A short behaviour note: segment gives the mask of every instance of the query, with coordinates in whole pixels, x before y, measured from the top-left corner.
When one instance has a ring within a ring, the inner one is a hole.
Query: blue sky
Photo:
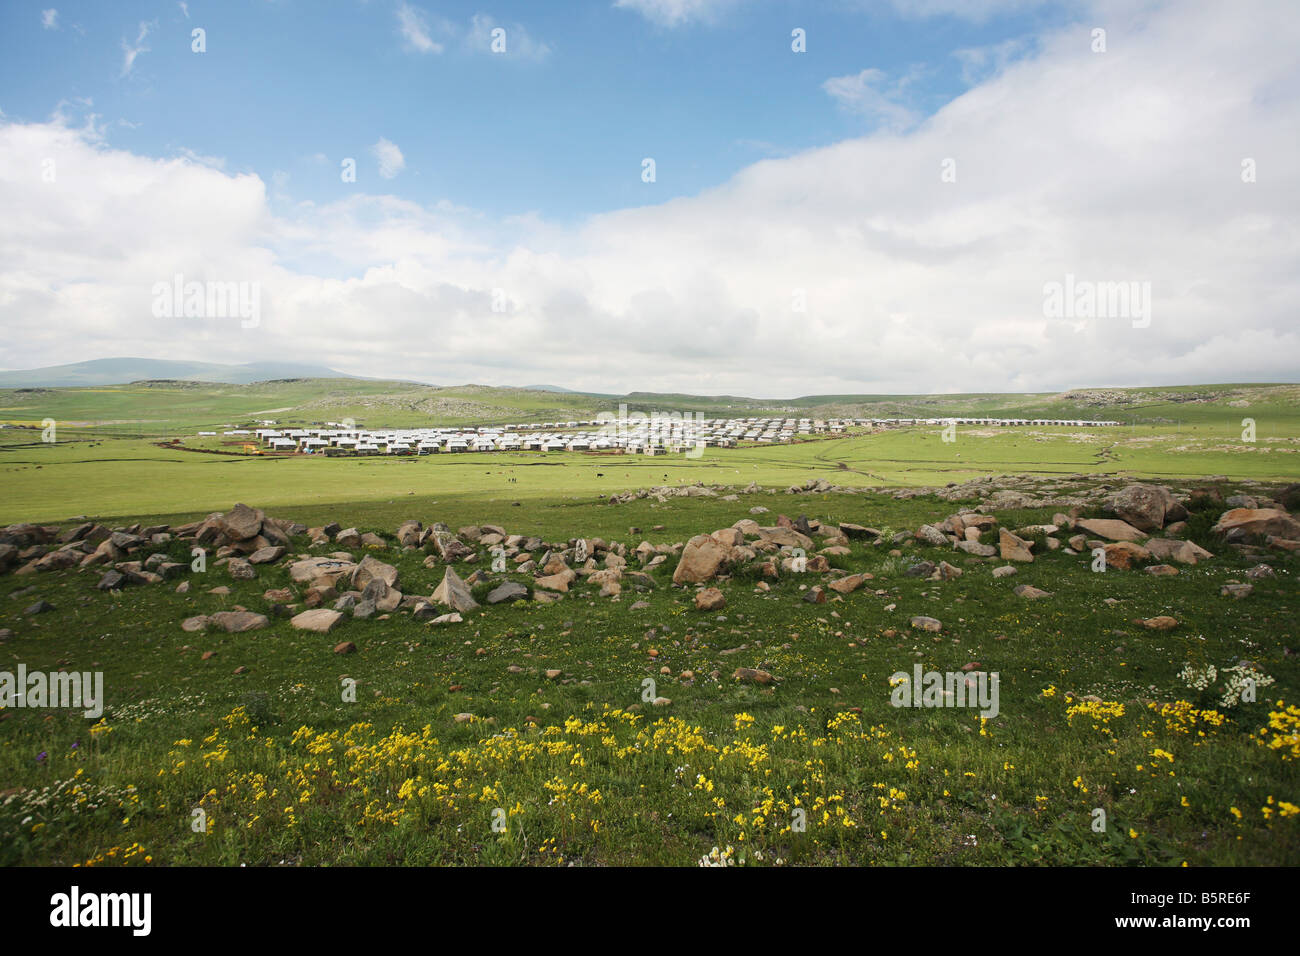
[[[0,12],[0,107],[10,119],[36,121],[89,100],[112,145],[154,157],[189,152],[223,159],[227,172],[253,172],[294,200],[330,201],[353,189],[337,175],[344,156],[358,159],[358,184],[426,204],[447,201],[499,216],[535,212],[555,221],[697,193],[755,161],[863,135],[880,122],[825,92],[827,80],[879,69],[893,82],[910,78],[899,98],[909,110],[928,115],[970,86],[955,52],[1032,35],[1035,25],[1061,15],[1046,5],[978,20],[904,15],[890,3],[725,3],[705,17],[673,25],[613,3],[397,2],[390,0],[223,0],[219,2],[47,2],[5,4]],[[382,138],[397,145],[406,168],[382,182],[369,149]],[[472,28],[475,18],[505,28],[507,53],[495,56]],[[424,34],[442,50],[419,50],[401,32],[402,22],[424,24]],[[191,52],[191,30],[206,30],[207,53]],[[656,183],[641,182],[641,160],[656,159]],[[792,52],[791,30],[806,30],[807,53]],[[124,73],[127,48],[143,48]],[[57,9],[52,28],[43,23],[43,10]]]
[[[851,0],[610,0],[546,3],[306,0],[8,3],[0,19],[0,368],[31,368],[121,355],[236,363],[277,359],[327,365],[355,374],[449,384],[553,384],[596,392],[658,391],[783,397],[818,394],[1064,390],[1084,386],[1294,381],[1300,373],[1300,7],[1292,0]],[[258,315],[160,308],[155,290],[178,277],[209,290],[236,284]],[[1050,306],[1062,290],[1136,290],[1101,315]],[[506,54],[490,52],[491,30],[505,29]],[[791,51],[792,29],[806,30],[807,53]],[[356,159],[357,182],[342,182],[340,162]],[[206,53],[191,52],[192,29],[206,30]],[[645,157],[655,159],[656,182],[641,181]]]

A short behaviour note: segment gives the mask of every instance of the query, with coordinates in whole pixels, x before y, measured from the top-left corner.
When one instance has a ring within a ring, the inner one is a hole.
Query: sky
[[[813,394],[1064,390],[1071,387],[1300,380],[1300,7],[1290,0],[1099,0],[1066,4],[1025,0],[605,0],[552,3],[296,0],[8,3],[0,6],[0,367],[20,369],[122,355],[235,363],[281,360],[328,365],[352,374],[449,384],[554,385],[597,392],[658,391],[779,398]]]

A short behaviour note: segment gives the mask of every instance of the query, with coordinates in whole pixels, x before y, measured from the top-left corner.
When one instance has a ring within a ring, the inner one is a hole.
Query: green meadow
[[[1150,400],[1142,422],[1109,429],[959,427],[954,442],[925,427],[708,452],[701,458],[521,454],[352,459],[202,453],[117,434],[121,419],[170,423],[189,446],[199,426],[285,406],[276,389],[201,411],[116,395],[96,410],[65,397],[54,444],[26,426],[0,430],[0,521],[68,524],[83,514],[113,525],[184,521],[244,501],[277,517],[378,531],[386,545],[370,552],[399,569],[403,593],[429,596],[444,572],[393,538],[401,520],[496,525],[562,545],[577,536],[666,545],[751,517],[750,509],[879,528],[886,543],[853,542],[828,575],[871,574],[862,589],[815,604],[803,599],[821,575],[785,573],[765,591],[749,570],[720,583],[726,607],[697,611],[692,590],[671,585],[674,557],[649,573],[654,586],[605,599],[583,582],[554,604],[528,600],[480,607],[459,623],[430,625],[405,612],[345,621],[328,636],[294,630],[264,592],[287,587],[300,609],[303,593],[281,564],[259,566],[255,581],[237,581],[213,561],[179,594],[174,582],[98,592],[101,569],[0,577],[0,671],[102,670],[107,708],[95,718],[64,710],[0,709],[0,863],[117,865],[576,864],[1294,865],[1300,858],[1296,555],[1239,553],[1209,531],[1222,507],[1194,509],[1186,534],[1216,555],[1171,577],[1090,568],[1090,556],[1044,550],[1010,578],[991,576],[1001,562],[888,538],[981,502],[893,497],[893,488],[939,487],[980,475],[1046,475],[1069,487],[1152,477],[1178,488],[1267,491],[1297,480],[1300,418],[1274,387],[1225,386],[1205,401]],[[895,707],[891,676],[923,670],[997,672],[999,709]],[[1222,675],[1244,660],[1270,679],[1254,701],[1224,703],[1226,677],[1198,691],[1183,670],[1214,665]],[[182,632],[184,618],[238,608],[272,614],[268,628],[239,634]],[[604,499],[616,491],[693,483],[734,486],[739,498]],[[533,589],[532,576],[493,572],[483,547],[455,571],[484,574],[476,599],[507,578]],[[1263,559],[1274,569],[1241,601],[1219,592]],[[906,573],[919,560],[950,560],[963,575],[940,583]],[[785,487],[818,477],[865,493],[786,495]],[[1008,528],[1052,521],[1054,508],[999,512]],[[767,687],[732,679],[739,666],[771,672]],[[292,552],[321,555],[339,548],[296,538]],[[186,542],[155,547],[188,566]],[[1162,614],[1178,621],[1168,632],[1140,624]],[[1052,593],[1037,601],[1015,595],[1020,583]],[[918,614],[940,620],[938,633],[910,626]],[[39,425],[45,410],[0,415]],[[1256,419],[1255,442],[1241,440],[1244,417]],[[32,617],[23,610],[41,599],[55,609]]]

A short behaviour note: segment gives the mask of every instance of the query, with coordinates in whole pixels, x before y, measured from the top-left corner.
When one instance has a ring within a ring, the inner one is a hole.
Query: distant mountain
[[[137,358],[109,358],[27,370],[0,371],[0,387],[67,387],[112,385],[144,380],[188,380],[230,384],[244,384],[260,381],[293,378],[355,378],[345,373],[323,366],[286,362],[261,362],[236,365]]]
[[[583,394],[574,390],[558,386],[542,384],[534,385],[521,386],[524,390],[548,392],[554,393]]]

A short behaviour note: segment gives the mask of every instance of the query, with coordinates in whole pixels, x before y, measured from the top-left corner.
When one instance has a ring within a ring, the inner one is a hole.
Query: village
[[[230,428],[221,433],[228,438],[252,438],[269,453],[338,456],[452,454],[480,452],[576,452],[655,455],[671,453],[697,455],[705,448],[736,447],[744,443],[755,445],[786,444],[825,434],[840,435],[853,430],[877,430],[900,427],[961,425],[995,427],[1111,427],[1121,423],[1109,420],[964,418],[859,418],[827,419],[761,418],[708,419],[675,413],[655,413],[649,417],[633,415],[614,420],[605,414],[593,420],[474,426],[433,426],[418,428],[366,428],[348,420],[303,428],[284,428],[271,421],[260,422],[257,428]],[[217,431],[199,431],[199,438],[217,437]]]

